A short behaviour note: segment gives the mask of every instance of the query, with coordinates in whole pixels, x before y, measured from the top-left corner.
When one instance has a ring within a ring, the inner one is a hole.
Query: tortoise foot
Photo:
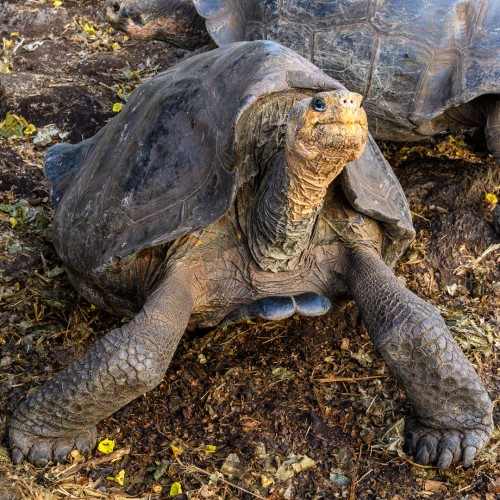
[[[82,429],[65,429],[39,418],[31,416],[27,405],[23,403],[14,414],[9,428],[9,439],[12,452],[12,461],[17,464],[27,461],[38,467],[45,467],[49,462],[62,463],[67,461],[69,453],[74,449],[78,450],[83,456],[89,456],[96,443],[97,433],[95,426]]]
[[[462,430],[450,429],[446,429],[438,430],[427,427],[416,421],[411,421],[405,429],[406,435],[405,452],[414,455],[416,462],[425,465],[436,462],[437,467],[442,470],[448,468],[452,463],[461,462],[464,467],[469,467],[475,457],[486,445],[489,439],[489,433],[481,429],[466,429]]]

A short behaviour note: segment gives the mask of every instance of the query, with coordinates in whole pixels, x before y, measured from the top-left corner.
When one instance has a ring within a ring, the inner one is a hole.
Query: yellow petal
[[[498,203],[498,198],[495,194],[491,193],[489,193],[485,195],[485,200],[487,203],[494,204]]]
[[[113,477],[114,476],[108,476],[106,479],[117,483],[123,487],[125,475],[125,471],[126,470],[122,469]]]
[[[171,445],[171,449],[174,455],[174,459],[175,458],[183,452],[177,446],[173,445]]]
[[[170,492],[170,496],[174,496],[182,493],[181,483],[175,482],[171,485]]]
[[[214,453],[217,449],[217,447],[213,445],[207,445],[205,451],[207,453]]]
[[[84,27],[83,28],[85,32],[90,33],[92,34],[96,32],[95,28],[92,27],[89,23],[85,23]]]
[[[10,217],[9,220],[10,223],[12,228],[15,228],[17,226],[18,222],[16,218],[14,217]]]
[[[116,113],[120,112],[121,111],[123,106],[122,103],[115,103],[113,106],[112,111]]]
[[[114,42],[111,47],[112,47],[113,50],[119,50],[121,49],[120,45],[116,42]]]
[[[103,440],[98,444],[98,450],[103,453],[105,454],[109,454],[113,452],[115,445],[115,441],[107,438]]]
[[[37,129],[36,128],[33,124],[29,124],[24,130],[24,134],[29,135],[30,135],[36,132]]]
[[[61,6],[63,2],[60,0],[54,0],[53,2],[53,6],[56,8],[60,7]]]

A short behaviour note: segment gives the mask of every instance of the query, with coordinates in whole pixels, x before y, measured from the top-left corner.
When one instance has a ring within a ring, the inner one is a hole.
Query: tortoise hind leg
[[[452,462],[461,461],[466,466],[470,465],[476,454],[485,447],[493,428],[491,400],[473,367],[451,335],[438,311],[408,290],[394,275],[375,252],[365,247],[360,247],[352,250],[344,278],[360,310],[373,342],[402,386],[418,419],[407,427],[407,449],[416,455],[416,461],[425,464],[436,461],[439,468],[447,468]]]
[[[493,156],[497,164],[500,164],[500,96],[496,95],[492,96],[489,96],[486,107],[487,116],[486,120],[485,131],[486,141],[488,149]]]
[[[63,462],[74,447],[87,456],[95,445],[97,423],[140,395],[152,389],[160,383],[188,322],[192,307],[192,297],[186,279],[179,277],[171,277],[150,296],[142,309],[131,322],[106,334],[81,358],[57,374],[40,388],[37,393],[23,401],[16,410],[10,423],[9,436],[13,461],[18,464],[26,460],[37,466],[44,466],[51,461]]]

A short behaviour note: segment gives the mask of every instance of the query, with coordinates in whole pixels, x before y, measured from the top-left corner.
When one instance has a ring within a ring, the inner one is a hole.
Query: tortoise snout
[[[359,93],[344,91],[337,91],[332,97],[331,108],[339,114],[339,121],[348,123],[357,122],[365,122],[365,113],[362,107],[362,102],[363,98]]]
[[[338,104],[339,108],[348,111],[355,112],[361,108],[362,108],[362,102],[363,98],[360,94],[353,92],[349,92],[341,91],[338,96]]]
[[[324,118],[322,115],[321,119],[326,121],[331,120],[335,122],[347,124],[357,123],[364,127],[366,126],[366,114],[362,106],[363,97],[357,93],[344,90],[339,90],[317,95],[322,95],[326,105],[326,109],[330,113],[324,113]],[[331,116],[325,116],[329,114]]]

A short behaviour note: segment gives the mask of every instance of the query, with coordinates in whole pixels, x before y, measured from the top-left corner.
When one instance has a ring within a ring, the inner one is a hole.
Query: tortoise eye
[[[112,7],[114,12],[118,12],[120,9],[120,4],[118,2],[114,2],[116,3],[113,3]]]
[[[312,106],[315,111],[322,112],[326,110],[327,108],[326,102],[321,98],[314,98],[312,102]]]

